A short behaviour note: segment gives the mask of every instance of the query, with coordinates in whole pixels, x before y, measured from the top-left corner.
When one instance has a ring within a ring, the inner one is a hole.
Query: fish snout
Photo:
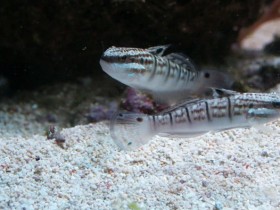
[[[104,52],[101,56],[100,60],[102,60],[108,62],[111,60],[109,58]]]

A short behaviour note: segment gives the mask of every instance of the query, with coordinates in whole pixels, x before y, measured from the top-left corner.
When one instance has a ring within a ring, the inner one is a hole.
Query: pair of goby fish
[[[162,112],[154,115],[150,115],[135,113],[121,112],[115,115],[111,122],[110,129],[112,138],[121,149],[128,150],[135,149],[147,143],[154,135],[158,135],[174,137],[192,137],[204,134],[211,131],[218,131],[241,127],[248,127],[268,122],[277,119],[280,115],[280,96],[275,93],[241,93],[215,87],[221,87],[221,82],[226,81],[222,86],[225,86],[229,81],[225,74],[213,71],[198,71],[189,59],[181,54],[172,53],[163,57],[163,53],[167,48],[167,46],[159,46],[146,49],[134,48],[122,48],[112,47],[105,51],[101,58],[100,63],[103,70],[112,77],[129,86],[151,94],[161,99],[167,98],[171,97],[173,101],[179,101],[183,98],[195,94],[200,94],[210,88],[214,95],[210,98],[189,100]]]

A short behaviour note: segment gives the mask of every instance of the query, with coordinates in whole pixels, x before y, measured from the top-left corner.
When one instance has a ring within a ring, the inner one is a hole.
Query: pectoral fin
[[[232,90],[230,90],[219,88],[210,88],[212,92],[212,96],[215,98],[219,98],[223,97],[230,96],[237,94],[238,94],[240,93]]]
[[[191,101],[195,98],[187,91],[183,91],[178,90],[174,91],[164,91],[166,92],[160,91],[154,91],[149,93],[153,98],[156,102],[167,104],[171,106],[172,105],[183,103],[186,103],[186,101]]]
[[[145,49],[150,53],[154,55],[161,56],[165,53],[164,52],[172,45],[161,45],[159,46],[152,47]]]

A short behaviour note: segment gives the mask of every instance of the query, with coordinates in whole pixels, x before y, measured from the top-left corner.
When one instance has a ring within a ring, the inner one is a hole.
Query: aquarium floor
[[[63,129],[61,133],[65,140],[64,144],[59,144],[54,140],[47,140],[45,133],[48,122],[37,120],[35,116],[40,116],[40,111],[35,102],[14,105],[9,103],[8,109],[1,107],[0,117],[0,209],[98,209],[102,210],[111,209],[151,210],[152,209],[261,209],[265,210],[280,209],[280,120],[263,126],[249,129],[237,129],[216,133],[209,133],[199,137],[187,139],[156,137],[147,145],[133,152],[120,151],[114,143],[110,136],[107,122],[77,126]]]
[[[260,130],[255,128],[247,129],[238,129],[187,139],[183,139],[156,137],[147,145],[138,150],[131,152],[120,151],[113,142],[105,122],[64,129],[61,134],[66,138],[63,148],[53,140],[48,140],[41,134],[28,137],[16,135],[0,136],[0,209],[139,209],[214,209],[215,205],[219,209],[275,209],[280,208],[280,182],[279,178],[280,170],[280,121],[268,124]]]

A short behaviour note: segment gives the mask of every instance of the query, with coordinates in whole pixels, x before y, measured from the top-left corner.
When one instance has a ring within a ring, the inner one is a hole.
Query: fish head
[[[112,47],[110,47],[102,55],[100,60],[100,64],[102,68],[108,75],[117,80],[129,86],[133,87],[142,86],[145,78],[144,75],[146,72],[146,62],[148,56],[152,57],[152,55],[143,49],[139,48]]]

